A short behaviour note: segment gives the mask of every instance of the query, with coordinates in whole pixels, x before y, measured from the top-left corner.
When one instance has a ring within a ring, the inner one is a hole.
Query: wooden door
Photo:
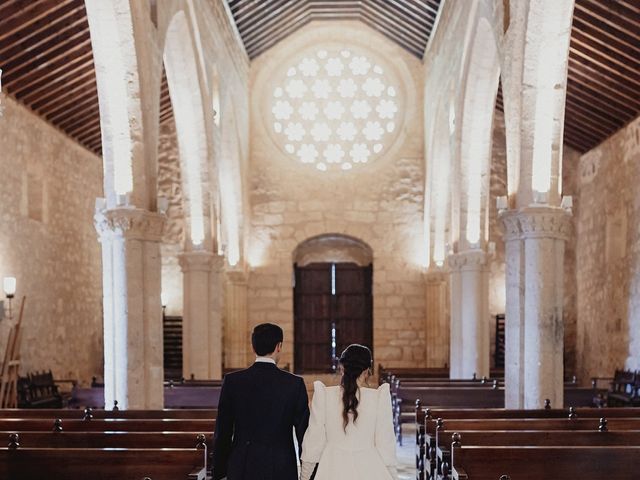
[[[335,303],[334,316],[336,327],[336,352],[337,356],[349,345],[355,343],[362,344],[372,349],[373,345],[373,327],[372,276],[372,265],[361,267],[352,263],[335,264]]]
[[[310,373],[327,372],[331,364],[331,352],[332,276],[331,264],[320,263],[301,267],[295,267],[294,304],[294,361],[296,373]]]
[[[339,355],[350,343],[359,343],[372,347],[373,341],[372,294],[372,266],[360,267],[351,263],[334,264],[330,263],[317,263],[302,267],[295,266],[294,306],[294,356],[296,373],[323,373],[332,372],[336,365],[334,355]]]

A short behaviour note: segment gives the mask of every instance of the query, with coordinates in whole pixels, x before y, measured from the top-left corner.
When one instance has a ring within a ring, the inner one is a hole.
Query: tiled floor
[[[415,480],[416,476],[415,461],[415,427],[411,424],[403,424],[403,446],[397,448],[397,453],[399,462],[398,475],[398,480]]]

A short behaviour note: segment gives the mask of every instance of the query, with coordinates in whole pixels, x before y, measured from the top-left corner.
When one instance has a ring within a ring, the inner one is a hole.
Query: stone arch
[[[468,60],[463,105],[463,112],[460,128],[460,167],[461,219],[462,226],[459,249],[480,248],[486,241],[486,218],[489,184],[493,118],[500,71],[499,55],[492,26],[486,18],[480,17],[475,26],[471,42],[472,48]]]
[[[145,51],[143,56],[138,54],[136,37],[144,38],[150,29],[150,21],[144,22],[149,17],[141,12],[147,7],[141,2],[130,2],[126,0],[115,0],[111,3],[98,0],[88,0],[86,5],[91,37],[99,96],[103,151],[105,196],[108,209],[129,202],[139,208],[155,210],[156,204],[155,175],[155,152],[148,152],[148,145],[154,145],[157,134],[157,114],[159,107],[156,101],[160,85],[154,51]],[[146,89],[140,88],[144,82]]]
[[[220,198],[220,212],[222,232],[222,237],[225,247],[225,251],[229,265],[234,266],[241,262],[243,249],[242,240],[243,220],[242,175],[242,169],[243,155],[235,110],[231,101],[227,101],[222,110],[221,135],[221,153],[218,165]]]
[[[293,263],[301,266],[305,266],[314,263],[354,263],[360,266],[367,266],[373,263],[373,250],[368,244],[357,238],[343,234],[331,233],[315,236],[307,239],[300,243],[295,249],[292,254]]]
[[[210,140],[207,132],[209,123],[206,117],[201,76],[191,30],[185,12],[180,9],[172,18],[167,28],[164,52],[164,61],[171,100],[174,112],[184,190],[185,213],[188,219],[189,240],[196,246],[210,240],[209,205],[208,175],[210,156]]]

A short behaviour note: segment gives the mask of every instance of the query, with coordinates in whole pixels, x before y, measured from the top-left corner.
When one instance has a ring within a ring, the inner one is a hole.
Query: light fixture
[[[12,304],[12,300],[14,297],[16,292],[17,282],[15,277],[4,277],[3,282],[3,289],[7,299],[8,299],[8,318],[10,322],[13,320]]]
[[[164,214],[166,214],[168,210],[169,206],[169,199],[165,196],[159,196],[158,199],[157,205],[159,213]]]
[[[8,299],[10,299],[14,298],[16,291],[17,282],[15,277],[4,277],[3,282],[3,289],[5,294]]]
[[[508,200],[507,196],[498,196],[496,199],[496,206],[498,210],[499,213],[503,213],[504,211],[508,210]]]
[[[167,307],[167,296],[166,292],[162,292],[161,295],[161,302],[163,309]]]
[[[573,203],[573,197],[569,195],[565,196],[563,196],[561,202],[561,208],[567,212],[568,213],[572,213]]]

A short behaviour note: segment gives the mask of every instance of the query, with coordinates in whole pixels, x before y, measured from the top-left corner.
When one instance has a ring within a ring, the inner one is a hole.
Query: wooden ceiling
[[[84,146],[100,156],[102,152],[99,107],[97,88],[89,28],[84,0],[0,0],[0,67],[3,71],[2,80],[3,90]],[[161,117],[165,120],[173,116],[165,78],[163,78],[161,105]]]
[[[102,151],[98,97],[88,23],[83,0],[0,0],[0,66],[3,70],[3,89],[9,94],[81,144],[100,155]],[[580,152],[587,152],[640,114],[640,0],[576,0],[570,51],[565,130],[565,143]],[[434,22],[440,0],[227,0],[250,57],[255,57],[313,19],[358,19],[374,28],[418,57],[422,56]],[[169,121],[173,116],[166,79],[163,75],[160,121]],[[500,95],[496,104],[501,107]]]
[[[640,114],[640,0],[576,0],[570,45],[564,131],[564,143],[582,153],[589,151],[635,118]],[[502,111],[502,94],[500,89],[496,106]]]
[[[227,0],[249,57],[253,59],[286,37],[313,20],[338,20],[353,19],[362,21],[419,58],[422,58],[426,45],[434,25],[441,0],[259,0]]]

